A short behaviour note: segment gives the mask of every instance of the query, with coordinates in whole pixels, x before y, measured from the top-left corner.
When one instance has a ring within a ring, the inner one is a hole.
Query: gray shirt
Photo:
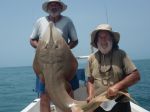
[[[58,22],[54,23],[56,27],[58,30],[59,31],[60,31],[65,41],[68,43],[69,40],[74,41],[78,40],[77,35],[73,22],[68,17],[62,16],[62,17]],[[38,39],[44,36],[42,35],[45,33],[47,26],[48,28],[48,23],[50,22],[47,17],[43,17],[39,18],[36,22],[34,26],[33,31],[30,37],[30,38],[34,39]]]

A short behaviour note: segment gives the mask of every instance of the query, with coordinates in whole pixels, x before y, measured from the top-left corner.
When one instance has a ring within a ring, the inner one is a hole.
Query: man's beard
[[[53,10],[48,10],[48,14],[49,12],[50,16],[55,17],[57,17],[59,14],[60,16],[61,10],[55,9]]]
[[[98,49],[98,51],[99,49],[102,54],[106,54],[110,52],[112,48],[112,43],[113,45],[112,41],[107,41],[107,47],[106,48],[102,48],[104,47],[100,44],[102,43],[97,42]]]

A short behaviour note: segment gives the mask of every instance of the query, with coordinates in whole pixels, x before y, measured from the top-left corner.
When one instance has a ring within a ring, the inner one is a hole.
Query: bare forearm
[[[70,41],[68,45],[69,45],[70,49],[74,48],[78,43],[78,40],[74,41]]]
[[[87,91],[88,95],[92,97],[94,94],[94,87],[93,82],[94,84],[94,78],[92,77],[88,77],[87,87]]]
[[[37,40],[30,39],[30,43],[33,48],[37,48],[38,42]]]
[[[136,82],[140,80],[140,76],[138,71],[137,70],[133,72],[127,76],[122,80],[114,85],[113,87],[117,89],[118,90],[122,90],[127,88],[131,86],[136,83]]]
[[[88,97],[89,96],[93,96],[94,94],[94,90],[93,83],[92,83],[88,81],[87,86]]]

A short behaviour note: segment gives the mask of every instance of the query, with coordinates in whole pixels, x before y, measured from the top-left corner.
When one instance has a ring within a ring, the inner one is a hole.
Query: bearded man
[[[95,30],[91,33],[91,45],[99,50],[93,54],[90,55],[88,61],[87,72],[88,80],[87,87],[88,93],[87,102],[90,102],[93,98],[99,94],[104,93],[102,92],[107,91],[107,96],[110,97],[116,97],[119,91],[128,92],[127,89],[129,87],[136,83],[140,79],[140,75],[136,67],[129,57],[128,56],[126,52],[120,49],[119,50],[118,42],[119,44],[120,35],[118,32],[114,32],[109,24],[102,24],[97,26]],[[106,107],[108,107],[113,104],[109,105],[109,101],[108,103],[97,108],[94,112],[131,112],[130,103],[126,96],[118,96],[115,100],[115,105],[108,111]]]

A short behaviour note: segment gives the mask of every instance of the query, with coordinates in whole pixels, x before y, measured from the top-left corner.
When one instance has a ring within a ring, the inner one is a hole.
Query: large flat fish
[[[78,64],[76,59],[72,53],[70,49],[66,43],[58,30],[53,24],[54,23],[49,23],[49,25],[42,38],[39,40],[38,45],[35,56],[33,66],[35,73],[39,75],[40,79],[44,82],[45,82],[45,86],[46,90],[49,95],[52,102],[62,110],[66,112],[69,111],[70,111],[72,104],[81,104],[86,102],[78,101],[77,101],[73,99],[68,95],[67,90],[68,90],[70,85],[69,82],[74,76],[77,69]]]

